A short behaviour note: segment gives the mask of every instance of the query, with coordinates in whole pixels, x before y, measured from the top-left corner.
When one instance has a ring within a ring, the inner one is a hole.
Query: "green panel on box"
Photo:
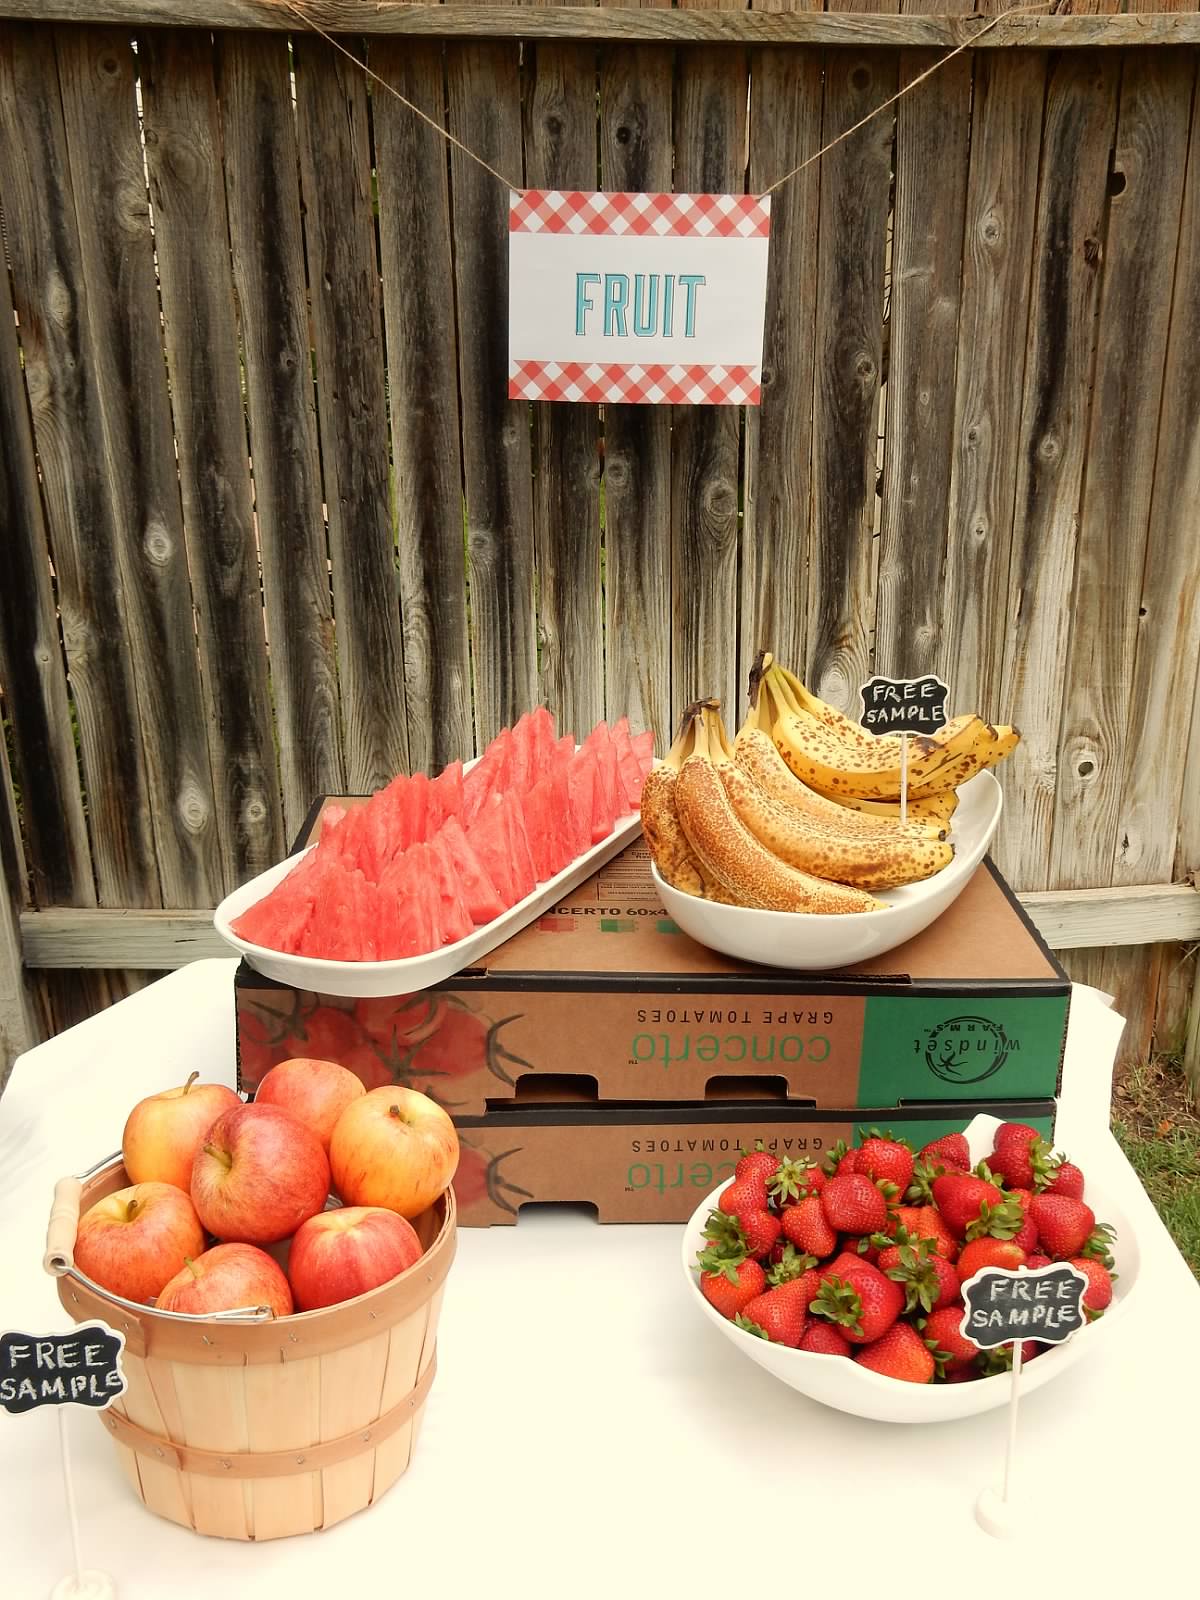
[[[869,997],[866,1004],[858,1104],[883,1105],[947,1099],[1033,1099],[1056,1094],[1065,1031],[1068,996],[1036,998],[961,994],[946,1000],[916,997]]]

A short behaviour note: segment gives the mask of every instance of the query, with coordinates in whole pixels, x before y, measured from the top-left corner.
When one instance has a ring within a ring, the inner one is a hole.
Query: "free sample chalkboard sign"
[[[99,1321],[79,1324],[69,1332],[38,1335],[13,1331],[0,1335],[0,1404],[9,1413],[23,1413],[45,1406],[79,1405],[102,1410],[126,1390],[127,1382],[120,1362],[125,1337]]]
[[[1085,1325],[1083,1300],[1088,1288],[1088,1277],[1068,1263],[1055,1263],[1045,1267],[1012,1271],[993,1267],[984,1268],[962,1285],[965,1309],[960,1333],[982,1350],[1032,1340],[1045,1344],[1062,1344]]]
[[[949,690],[947,685],[934,674],[914,679],[893,678],[877,675],[861,686],[860,693],[863,706],[862,725],[870,732],[881,735],[905,733],[930,735],[947,722],[946,707]]]

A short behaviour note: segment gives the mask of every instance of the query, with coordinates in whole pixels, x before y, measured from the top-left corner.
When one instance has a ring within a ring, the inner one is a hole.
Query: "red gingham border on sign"
[[[512,399],[581,402],[759,405],[761,398],[761,368],[744,366],[603,364],[595,363],[560,363],[549,361],[523,361],[510,364],[508,396]]]
[[[762,238],[769,234],[770,199],[749,195],[682,194],[527,190],[511,194],[509,232]]]

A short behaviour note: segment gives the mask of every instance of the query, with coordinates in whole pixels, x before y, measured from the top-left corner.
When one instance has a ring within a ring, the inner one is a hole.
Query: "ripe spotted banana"
[[[643,832],[659,872],[665,881],[678,890],[700,897],[734,903],[722,884],[706,875],[693,854],[679,822],[675,801],[675,788],[680,764],[693,743],[691,719],[687,718],[665,761],[653,768],[643,783],[640,805]]]
[[[675,786],[675,798],[680,824],[703,871],[719,879],[742,904],[755,904],[771,909],[822,914],[848,914],[880,909],[883,904],[862,891],[817,878],[788,865],[766,848],[742,822],[732,803],[712,758],[709,725],[713,707],[705,707],[698,712],[695,751],[684,760]]]
[[[944,825],[950,824],[958,805],[958,795],[952,791],[945,791],[915,800],[910,794],[907,805],[907,816],[910,821],[917,820]],[[847,797],[834,803],[878,820],[888,819],[898,823],[900,815],[899,802],[890,800],[878,801]]]
[[[890,800],[899,793],[901,777],[900,761],[890,759],[888,750],[847,752],[846,747],[806,713],[783,712],[774,723],[773,738],[788,766],[802,781],[828,795]],[[962,780],[952,777],[964,757],[972,754],[980,765],[987,763],[983,748],[995,741],[996,734],[981,718],[971,717],[943,745],[921,736],[912,736],[909,741],[908,788],[915,795],[955,786]]]

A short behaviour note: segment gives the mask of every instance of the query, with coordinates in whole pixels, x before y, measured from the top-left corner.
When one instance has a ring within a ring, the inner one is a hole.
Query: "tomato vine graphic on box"
[[[501,1171],[502,1163],[510,1157],[520,1153],[521,1147],[514,1147],[496,1154],[472,1145],[460,1137],[459,1164],[452,1184],[460,1210],[466,1210],[486,1197],[496,1207],[516,1217],[520,1199],[533,1199],[532,1193],[510,1181]],[[516,1197],[518,1204],[513,1204],[508,1196]]]
[[[369,1089],[390,1083],[418,1088],[450,1107],[455,1104],[445,1080],[461,1079],[485,1070],[510,1087],[516,1086],[513,1071],[533,1071],[531,1063],[507,1048],[504,1029],[520,1018],[520,1012],[493,1019],[456,995],[425,992],[410,996],[379,999],[360,999],[347,1006],[294,993],[280,1008],[261,1000],[243,1001],[239,1016],[239,1044],[242,1087],[253,1089],[272,1066],[292,1056],[313,1056],[338,1062],[356,1074]]]

